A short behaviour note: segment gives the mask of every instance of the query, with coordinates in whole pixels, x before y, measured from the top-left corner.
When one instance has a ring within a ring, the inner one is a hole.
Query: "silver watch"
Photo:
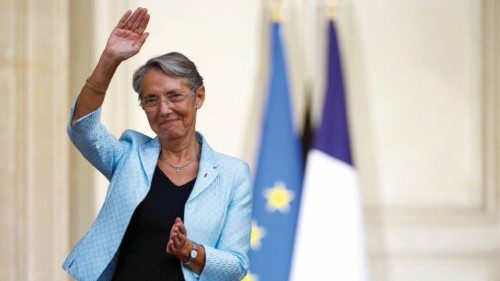
[[[192,244],[192,248],[190,252],[188,260],[185,262],[183,263],[187,265],[188,265],[192,263],[193,260],[197,257],[198,253],[198,246],[193,240]]]

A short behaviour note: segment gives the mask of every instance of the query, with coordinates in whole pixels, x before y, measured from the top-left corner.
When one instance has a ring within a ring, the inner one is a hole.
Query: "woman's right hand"
[[[102,90],[96,92],[95,87],[84,86],[81,91],[76,103],[71,123],[72,126],[77,120],[100,107],[102,104],[105,96],[104,94],[117,68],[121,62],[137,54],[144,43],[149,34],[145,31],[150,18],[146,8],[138,8],[132,13],[130,10],[125,13],[111,33],[105,48],[94,70],[85,85],[92,83]]]
[[[108,57],[119,62],[123,61],[137,54],[144,43],[149,34],[148,32],[144,32],[148,24],[150,18],[147,9],[138,7],[133,13],[130,9],[125,13],[111,33],[110,37],[108,39],[104,52]]]

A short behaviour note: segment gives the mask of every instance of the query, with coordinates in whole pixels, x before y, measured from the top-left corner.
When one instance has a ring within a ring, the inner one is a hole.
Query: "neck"
[[[175,163],[179,163],[191,160],[198,155],[199,149],[199,145],[194,134],[189,137],[185,139],[181,140],[164,140],[159,138],[161,149],[160,154],[163,159],[169,159],[170,162]]]

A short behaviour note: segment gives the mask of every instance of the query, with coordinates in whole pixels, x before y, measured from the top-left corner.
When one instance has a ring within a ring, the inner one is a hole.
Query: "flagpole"
[[[331,21],[333,22],[337,20],[338,16],[338,10],[339,12],[338,5],[338,0],[328,0],[326,3],[326,9],[325,7],[326,13],[326,18]]]
[[[277,22],[279,23],[283,21],[284,17],[284,13],[283,4],[282,0],[273,0],[271,6],[271,21],[273,22]]]

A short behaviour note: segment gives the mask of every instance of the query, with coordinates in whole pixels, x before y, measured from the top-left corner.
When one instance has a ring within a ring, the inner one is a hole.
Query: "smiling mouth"
[[[160,122],[160,125],[170,125],[180,120],[178,119],[173,119],[169,120],[164,120]]]

